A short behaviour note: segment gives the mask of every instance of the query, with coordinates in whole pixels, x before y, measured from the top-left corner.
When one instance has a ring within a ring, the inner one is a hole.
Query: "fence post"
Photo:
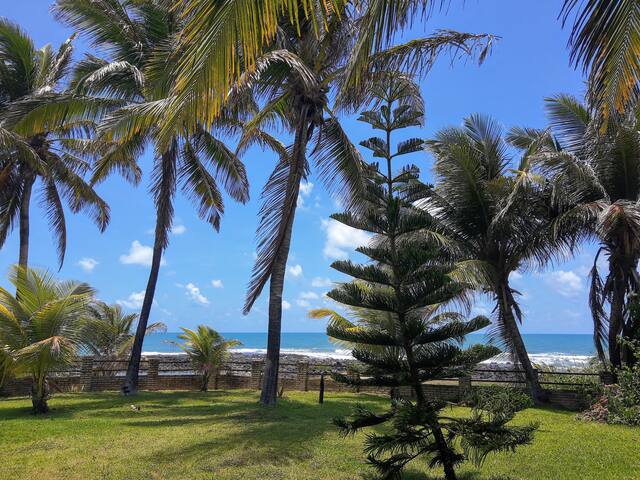
[[[251,361],[251,377],[250,388],[258,390],[262,389],[261,388],[261,378],[263,367],[263,362],[259,361]]]
[[[461,399],[471,392],[472,384],[472,378],[469,376],[462,376],[464,377],[459,377],[458,381],[459,389],[459,395]]]
[[[599,373],[600,382],[604,385],[611,385],[615,383],[615,377],[613,373],[609,371],[603,371]]]
[[[149,365],[147,373],[147,390],[157,390],[159,386],[159,359],[149,359]]]
[[[93,366],[93,357],[83,357],[81,363],[80,376],[80,380],[82,387],[84,391],[92,391]]]
[[[308,382],[309,362],[298,362],[297,384],[297,388],[302,391],[308,391]]]

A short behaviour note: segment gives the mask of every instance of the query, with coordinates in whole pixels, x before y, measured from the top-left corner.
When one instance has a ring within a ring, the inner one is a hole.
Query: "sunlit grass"
[[[341,439],[331,421],[334,416],[348,413],[356,401],[383,409],[389,401],[382,397],[351,394],[327,393],[325,404],[317,405],[317,393],[288,393],[276,409],[263,409],[257,405],[257,393],[248,391],[218,391],[205,394],[194,392],[144,393],[134,399],[122,397],[115,393],[56,395],[51,402],[52,412],[43,418],[30,415],[28,399],[0,400],[0,477],[14,480],[39,478],[54,479],[274,479],[360,479],[371,471],[364,463],[361,448],[362,436]],[[491,457],[480,472],[469,465],[461,469],[462,480],[481,480],[500,474],[523,480],[575,480],[638,479],[640,470],[640,429],[576,422],[573,413],[551,410],[529,409],[518,415],[518,422],[538,421],[541,425],[534,444],[523,448],[516,454]],[[411,479],[432,479],[416,461],[406,476]]]

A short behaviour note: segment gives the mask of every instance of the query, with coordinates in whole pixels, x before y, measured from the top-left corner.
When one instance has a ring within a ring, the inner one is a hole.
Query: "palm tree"
[[[338,196],[345,207],[352,204],[361,188],[363,162],[357,148],[349,141],[334,112],[338,110],[351,111],[369,100],[376,81],[385,78],[385,72],[409,66],[411,70],[427,71],[441,50],[450,49],[471,54],[488,40],[486,36],[442,31],[435,35],[393,47],[370,58],[366,88],[345,88],[339,102],[330,107],[329,92],[344,87],[346,68],[353,45],[353,31],[358,23],[349,19],[348,11],[328,18],[326,28],[320,32],[315,32],[313,20],[301,20],[298,29],[283,21],[271,50],[257,59],[255,71],[243,75],[230,98],[243,98],[248,90],[253,91],[264,106],[244,126],[244,133],[239,145],[240,152],[254,142],[275,150],[280,158],[263,191],[263,204],[258,232],[258,256],[253,272],[244,309],[247,314],[269,280],[269,319],[267,351],[261,397],[261,404],[274,405],[276,400],[279,359],[283,287],[300,185],[307,177],[310,167],[307,157],[309,149],[317,171],[329,191]],[[293,144],[287,148],[265,130],[276,124],[293,135]]]
[[[55,50],[49,45],[37,50],[30,37],[16,25],[5,19],[0,19],[0,125],[5,133],[2,137],[7,141],[12,140],[12,148],[3,148],[4,141],[0,141],[0,247],[4,244],[8,235],[15,225],[19,225],[20,246],[18,263],[24,267],[28,264],[30,228],[30,210],[34,187],[38,182],[41,186],[41,203],[44,207],[57,245],[59,264],[64,262],[67,235],[62,198],[66,199],[74,213],[83,209],[90,214],[101,231],[105,229],[109,220],[109,207],[82,178],[89,168],[79,144],[92,128],[91,122],[61,122],[54,125],[34,124],[25,120],[34,108],[50,109],[64,95],[60,90],[60,85],[69,70],[72,52],[72,37]]]
[[[529,155],[524,155],[514,174],[510,174],[511,162],[501,128],[492,120],[484,116],[474,115],[465,119],[463,128],[449,128],[438,132],[435,139],[426,143],[435,158],[436,189],[424,201],[425,208],[440,220],[446,235],[458,243],[459,266],[458,275],[476,282],[482,291],[491,295],[496,301],[494,331],[510,349],[524,370],[526,381],[535,402],[544,402],[544,396],[517,324],[522,321],[522,313],[517,300],[518,293],[510,284],[510,273],[532,266],[542,266],[554,257],[563,255],[568,251],[571,240],[561,236],[554,236],[550,234],[551,222],[549,204],[549,190],[544,182],[539,180],[532,170]]]
[[[640,47],[640,9],[636,0],[565,0],[561,15],[565,24],[575,12],[569,44],[571,51],[571,61],[577,66],[581,65],[589,75],[590,94],[593,100],[593,106],[600,112],[596,119],[606,128],[608,117],[624,114],[629,103],[634,103],[637,98],[640,75],[640,63],[637,58]]]
[[[352,1],[344,0],[299,1],[293,0],[264,0],[259,2],[240,0],[213,2],[209,0],[172,0],[184,11],[185,27],[179,41],[184,53],[177,65],[177,74],[172,97],[173,104],[168,116],[163,121],[162,131],[169,132],[176,116],[184,112],[199,119],[206,125],[213,124],[226,103],[228,93],[241,76],[258,69],[259,58],[272,48],[283,22],[298,32],[309,28],[317,38],[324,35],[332,17],[359,18],[358,28],[354,30],[356,37],[352,43],[349,61],[344,74],[347,79],[339,96],[345,95],[348,88],[366,88],[370,58],[393,43],[396,34],[417,20],[426,20],[433,9],[442,2],[430,0],[409,0],[405,1],[377,0]],[[481,61],[488,52],[493,38],[488,36],[479,57]]]
[[[610,119],[606,132],[599,128],[599,119],[591,114],[596,110],[584,105],[576,98],[566,95],[559,95],[546,100],[550,122],[550,132],[540,132],[540,142],[544,146],[535,158],[553,180],[557,212],[556,231],[573,233],[576,237],[594,238],[600,243],[590,274],[590,292],[589,301],[594,324],[594,338],[599,357],[616,369],[624,363],[632,364],[635,360],[631,350],[620,345],[619,337],[632,338],[640,331],[640,326],[630,311],[634,295],[640,291],[640,278],[636,269],[640,258],[640,142],[637,133],[640,127],[636,105],[630,105],[624,114]],[[598,259],[603,255],[608,259],[608,272],[603,280],[598,268]],[[609,313],[605,311],[609,303]],[[608,346],[608,359],[605,350]]]
[[[138,314],[134,313],[125,314],[120,305],[108,305],[100,300],[91,305],[89,313],[84,323],[86,348],[92,355],[107,357],[120,358],[130,354],[135,336],[132,329],[138,318]],[[147,325],[145,334],[166,331],[166,325],[160,321]]]
[[[216,331],[205,325],[199,325],[195,331],[187,328],[180,328],[184,332],[177,337],[185,343],[175,344],[185,352],[195,369],[202,373],[202,381],[200,390],[206,392],[208,388],[210,376],[214,372],[222,365],[228,354],[228,349],[242,344],[236,340],[226,340]]]
[[[237,156],[196,119],[179,115],[173,124],[169,137],[161,140],[158,126],[164,118],[172,115],[170,96],[173,66],[182,53],[175,49],[176,39],[181,33],[181,11],[171,9],[164,0],[131,1],[127,0],[58,0],[53,8],[56,16],[88,37],[94,46],[108,53],[108,58],[104,59],[89,55],[76,68],[74,86],[81,93],[120,99],[127,102],[126,106],[110,113],[99,129],[99,142],[114,146],[97,162],[93,175],[93,182],[100,182],[115,170],[121,173],[136,184],[142,174],[136,161],[148,143],[154,146],[154,161],[150,189],[156,208],[156,218],[152,262],[123,390],[124,394],[136,394],[138,385],[138,375],[144,337],[147,328],[163,253],[167,247],[174,214],[173,199],[178,186],[193,201],[200,217],[218,231],[224,207],[223,197],[216,183],[222,182],[225,190],[235,200],[245,203],[248,199],[248,183],[244,167]]]
[[[49,410],[47,402],[49,395],[48,376],[51,371],[68,365],[75,359],[83,341],[82,318],[86,313],[94,292],[88,285],[71,281],[59,282],[47,273],[19,266],[14,266],[8,278],[18,292],[14,295],[0,287],[0,343],[3,347],[4,355],[12,359],[12,368],[17,374],[29,374],[33,380],[32,393],[33,413],[45,413]]]

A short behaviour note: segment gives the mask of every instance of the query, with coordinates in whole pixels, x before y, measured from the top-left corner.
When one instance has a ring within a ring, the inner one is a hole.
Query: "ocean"
[[[554,366],[568,367],[585,365],[595,354],[592,335],[586,334],[523,334],[523,338],[531,359],[536,363]],[[299,333],[283,332],[281,339],[281,351],[285,354],[296,354],[319,358],[330,358],[345,359],[350,358],[349,351],[332,344],[324,333]],[[172,342],[179,342],[178,337],[179,333],[172,332],[150,334],[144,339],[143,352],[148,354],[167,353],[178,353],[182,351]],[[222,334],[225,338],[239,340],[243,345],[232,350],[240,353],[265,353],[267,334],[260,332],[244,333],[228,332]],[[467,337],[466,344],[487,343],[487,338],[481,334],[472,334]]]

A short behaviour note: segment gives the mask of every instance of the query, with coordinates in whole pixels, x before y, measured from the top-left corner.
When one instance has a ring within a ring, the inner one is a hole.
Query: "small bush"
[[[532,399],[525,390],[513,387],[486,386],[472,389],[467,396],[463,403],[468,406],[484,410],[516,412],[533,406]]]

